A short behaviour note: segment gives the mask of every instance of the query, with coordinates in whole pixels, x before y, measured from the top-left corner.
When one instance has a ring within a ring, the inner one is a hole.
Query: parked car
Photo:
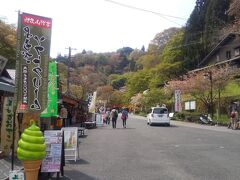
[[[169,126],[170,126],[170,118],[168,113],[168,109],[165,107],[152,107],[149,112],[147,116],[147,123],[148,125],[159,124],[165,124]]]

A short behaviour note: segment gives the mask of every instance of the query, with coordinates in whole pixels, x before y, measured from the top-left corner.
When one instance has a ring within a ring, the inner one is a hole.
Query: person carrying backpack
[[[113,128],[116,128],[117,119],[118,117],[118,113],[116,109],[112,109],[111,113],[112,125]]]
[[[237,127],[238,117],[238,113],[236,109],[234,108],[231,113],[230,116],[231,120],[231,124],[230,127],[235,130]]]
[[[107,109],[106,114],[106,124],[110,124],[110,111],[111,110]]]
[[[128,111],[124,108],[122,112],[121,118],[123,123],[123,127],[126,128],[126,121],[128,117]]]

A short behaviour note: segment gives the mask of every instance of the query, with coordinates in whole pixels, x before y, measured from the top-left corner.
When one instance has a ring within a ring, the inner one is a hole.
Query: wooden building
[[[232,66],[239,64],[240,58],[240,34],[236,33],[230,33],[219,42],[212,50],[199,64],[199,68],[203,68],[207,66],[211,66],[223,64],[228,63]]]
[[[0,151],[2,151],[5,155],[9,154],[11,149],[10,148],[12,141],[13,118],[13,101],[14,93],[15,89],[14,80],[10,75],[9,73],[5,68],[5,64],[6,66],[7,59],[1,56],[0,57],[0,136]]]

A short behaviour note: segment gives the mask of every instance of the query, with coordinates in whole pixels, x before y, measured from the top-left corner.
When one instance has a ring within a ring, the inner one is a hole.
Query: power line
[[[163,16],[159,16],[162,18],[173,23],[181,26],[182,25],[178,23],[167,18]]]
[[[180,19],[182,20],[186,20],[188,19],[184,18],[176,16],[168,15],[156,12],[149,10],[145,10],[147,9],[140,8],[133,6],[132,6],[125,4],[121,3],[111,0],[105,0],[105,1],[119,5],[124,7],[128,7],[129,8],[138,10],[151,13],[162,16],[166,16],[172,18]]]
[[[159,16],[167,20],[176,24],[180,25],[182,25],[178,23],[171,20],[165,17],[173,18],[177,19],[184,20],[184,21],[188,19],[184,18],[176,16],[175,16],[164,14],[157,12],[141,8],[135,7],[137,6],[132,6],[125,4],[121,3],[111,0],[105,0],[105,1],[121,6],[126,7],[128,8],[137,10],[145,12],[154,14]]]

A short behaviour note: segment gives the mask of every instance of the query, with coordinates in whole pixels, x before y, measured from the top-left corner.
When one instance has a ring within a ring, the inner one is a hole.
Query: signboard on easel
[[[61,164],[62,146],[62,131],[60,130],[45,130],[44,133],[45,143],[47,147],[46,150],[46,156],[42,163],[41,170],[41,172],[60,172]]]
[[[103,126],[104,122],[103,124],[103,115],[98,113],[96,113],[96,125],[99,126]]]
[[[64,148],[65,156],[65,160],[74,160],[76,162],[77,159],[79,154],[78,153],[78,128],[76,127],[64,127],[66,128],[62,128],[62,129],[64,133]]]

